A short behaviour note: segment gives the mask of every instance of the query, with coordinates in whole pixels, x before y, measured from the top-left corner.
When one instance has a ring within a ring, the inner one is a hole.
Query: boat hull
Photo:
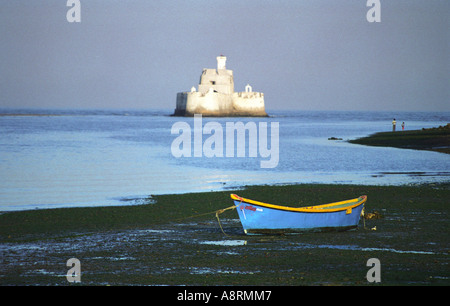
[[[248,234],[278,234],[299,233],[307,231],[344,231],[357,227],[366,199],[366,195],[356,199],[324,205],[314,206],[303,208],[291,208],[284,206],[272,205],[242,198],[236,195],[232,195],[232,197],[245,233]]]

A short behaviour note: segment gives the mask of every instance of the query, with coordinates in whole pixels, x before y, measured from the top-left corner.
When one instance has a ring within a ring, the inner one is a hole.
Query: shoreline
[[[347,141],[350,143],[371,146],[393,147],[405,149],[425,150],[448,154],[450,154],[450,122],[447,125],[438,127],[419,130],[400,131],[392,132],[380,132],[364,137]]]
[[[314,183],[283,184],[265,185],[249,185],[227,190],[151,195],[144,199],[140,199],[141,204],[93,206],[67,207],[47,208],[11,211],[1,211],[0,219],[0,242],[5,242],[6,232],[14,232],[13,228],[27,235],[38,233],[44,229],[46,233],[57,232],[65,229],[70,230],[81,230],[85,229],[84,225],[75,226],[77,217],[84,220],[83,224],[99,221],[98,217],[102,217],[104,221],[115,216],[120,216],[122,220],[109,220],[110,222],[119,221],[116,225],[124,225],[128,228],[140,225],[141,220],[143,225],[148,224],[143,218],[139,216],[141,212],[151,210],[156,207],[155,212],[161,212],[165,208],[173,210],[170,214],[164,213],[152,217],[147,221],[155,221],[156,217],[159,223],[170,222],[172,217],[176,219],[182,218],[184,213],[198,211],[202,215],[206,209],[213,211],[230,206],[232,202],[228,196],[233,193],[250,194],[244,197],[276,204],[283,202],[285,206],[297,207],[308,206],[328,203],[358,196],[363,194],[351,194],[347,191],[368,190],[416,190],[423,189],[450,190],[450,182],[441,182],[439,183],[427,183],[396,185],[373,185]],[[295,192],[304,189],[309,191],[317,189],[323,191],[319,194],[306,194]],[[54,217],[53,224],[57,227],[53,230],[43,224]],[[12,223],[8,224],[1,218],[6,216],[7,220],[12,215],[22,216],[17,219],[12,218]],[[179,206],[186,200],[189,199],[190,210]],[[102,231],[102,222],[97,222],[93,229]],[[196,198],[209,203],[203,207],[196,202]],[[43,215],[48,215],[46,220],[41,219]],[[213,203],[215,199],[223,205]],[[279,192],[284,189],[287,194]],[[20,221],[24,217],[25,224]],[[126,211],[126,215],[119,214]],[[26,223],[29,225],[28,233]]]
[[[0,266],[1,285],[37,284],[42,285],[69,284],[65,277],[55,277],[62,274],[67,259],[74,257],[81,261],[84,273],[81,285],[111,284],[116,285],[268,285],[370,285],[365,278],[367,271],[366,261],[370,258],[379,258],[382,266],[382,284],[393,285],[450,285],[450,276],[445,266],[448,262],[448,226],[450,182],[415,186],[384,186],[328,184],[307,184],[264,186],[248,186],[239,190],[151,196],[147,205],[47,209],[9,212],[0,215],[0,238],[5,265]],[[366,212],[379,212],[382,218],[361,220],[359,227],[353,231],[334,233],[310,233],[288,236],[246,236],[235,211],[229,211],[219,216],[226,236],[221,230],[213,212],[231,205],[230,193],[257,200],[296,207],[327,203],[367,194]]]
[[[389,176],[429,177],[429,180],[422,181],[400,182],[400,179],[395,182],[382,182],[378,183],[370,182],[357,183],[349,180],[321,182],[276,182],[264,184],[244,185],[228,186],[215,189],[211,189],[208,191],[188,190],[162,193],[153,193],[147,196],[129,196],[117,198],[116,202],[107,204],[100,202],[93,204],[54,204],[44,205],[37,204],[35,205],[29,204],[17,205],[21,208],[14,209],[15,206],[8,210],[0,210],[0,215],[8,213],[43,210],[66,209],[99,208],[137,206],[150,204],[156,202],[153,197],[162,196],[173,196],[185,194],[196,194],[216,192],[232,193],[236,191],[244,190],[248,187],[268,187],[285,186],[308,185],[336,185],[385,187],[384,186],[400,187],[404,186],[413,187],[425,186],[429,184],[445,184],[450,181],[450,171],[429,172],[419,171],[380,171],[366,174],[372,178],[381,178]],[[441,181],[439,178],[443,178]]]

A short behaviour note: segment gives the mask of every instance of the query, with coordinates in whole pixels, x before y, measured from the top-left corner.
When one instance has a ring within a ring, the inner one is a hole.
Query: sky
[[[235,91],[243,91],[247,82],[255,91],[264,92],[266,110],[450,111],[450,0],[380,0],[380,22],[368,22],[366,15],[370,8],[365,0],[226,0],[80,0],[80,22],[69,23],[66,16],[70,8],[65,0],[0,0],[0,108],[115,109],[166,109],[171,111],[175,108],[177,92],[190,91],[191,86],[197,86],[203,68],[216,68],[216,57],[221,54],[227,56],[227,68],[234,71]]]

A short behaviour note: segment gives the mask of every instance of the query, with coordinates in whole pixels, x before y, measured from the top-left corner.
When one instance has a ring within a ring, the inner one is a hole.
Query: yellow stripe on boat
[[[357,198],[348,200],[319,205],[304,207],[297,208],[285,206],[270,204],[244,198],[239,196],[235,194],[231,194],[231,198],[242,202],[260,206],[263,207],[281,210],[296,212],[333,212],[344,211],[351,212],[351,209],[356,207],[366,202],[367,196],[364,195]]]

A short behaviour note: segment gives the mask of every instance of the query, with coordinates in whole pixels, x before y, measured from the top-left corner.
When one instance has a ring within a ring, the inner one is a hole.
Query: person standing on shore
[[[405,122],[402,122],[402,126],[401,124],[402,128],[402,131],[404,131],[405,126]]]
[[[396,122],[395,117],[392,122],[393,128],[393,132],[395,132],[396,128]]]

